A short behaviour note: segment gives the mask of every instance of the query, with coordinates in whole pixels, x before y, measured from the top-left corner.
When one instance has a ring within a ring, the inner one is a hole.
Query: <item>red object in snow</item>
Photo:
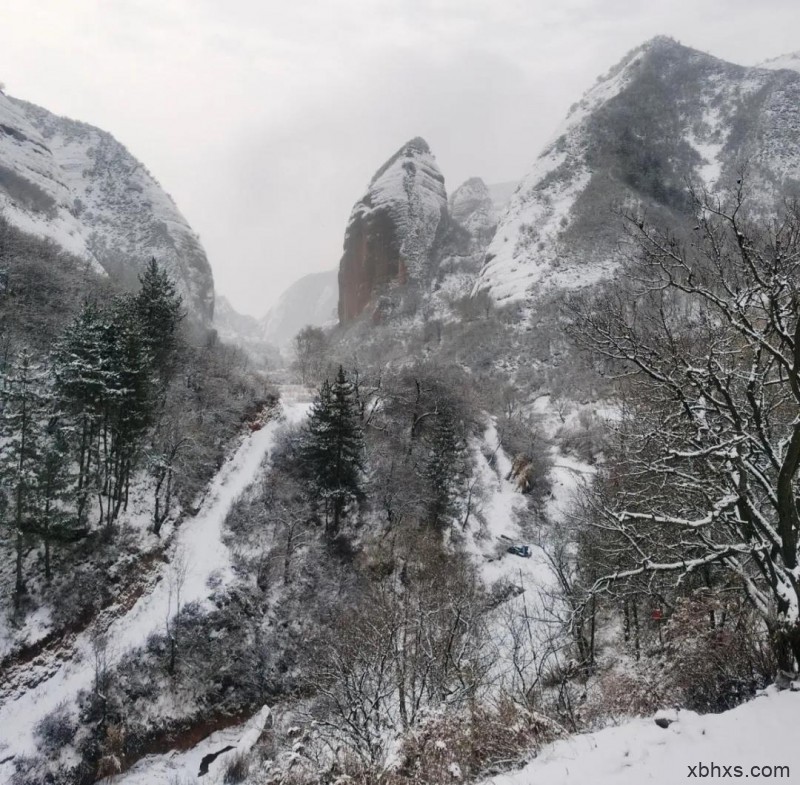
[[[657,608],[651,611],[651,620],[656,621],[661,621],[663,618],[663,613],[661,609]]]
[[[255,422],[250,422],[249,421],[248,426],[252,433],[253,432],[261,430],[263,426],[263,423],[257,421]]]

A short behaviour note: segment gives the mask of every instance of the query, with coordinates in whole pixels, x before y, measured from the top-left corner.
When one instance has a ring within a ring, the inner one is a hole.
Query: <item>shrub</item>
[[[58,752],[72,741],[77,731],[77,725],[65,702],[61,702],[54,710],[39,721],[34,728],[34,734],[38,749],[51,756]]]
[[[236,753],[226,762],[223,781],[227,785],[236,785],[245,781],[249,773],[250,767],[250,758],[248,754],[244,753]]]
[[[608,425],[590,409],[582,409],[579,414],[577,420],[569,423],[560,428],[556,436],[556,440],[563,451],[572,455],[585,463],[594,464],[599,456],[607,449],[609,434]]]
[[[740,599],[727,597],[719,590],[701,589],[688,598],[682,599],[666,625],[665,632],[668,661],[667,676],[679,697],[682,706],[700,712],[720,712],[734,707],[751,697],[774,677],[776,665],[772,656],[766,631]]]
[[[527,710],[509,700],[502,699],[495,707],[478,706],[468,711],[455,712],[434,718],[406,738],[402,746],[403,764],[390,779],[391,785],[409,783],[442,783],[461,779],[468,781],[475,777],[494,773],[511,768],[533,756],[540,747],[560,736],[563,732],[558,725],[543,715]]]

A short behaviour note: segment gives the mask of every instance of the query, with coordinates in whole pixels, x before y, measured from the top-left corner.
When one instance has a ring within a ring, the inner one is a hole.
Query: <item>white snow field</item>
[[[523,770],[487,779],[482,785],[643,785],[670,785],[697,780],[725,780],[740,779],[793,782],[800,778],[800,746],[797,742],[797,729],[800,718],[800,694],[769,689],[764,694],[733,710],[718,715],[699,715],[689,711],[677,711],[670,715],[677,720],[665,729],[656,725],[653,718],[637,719],[590,734],[578,735],[549,745]]]
[[[209,595],[209,579],[218,586],[232,578],[230,553],[222,541],[222,530],[225,519],[234,502],[257,478],[262,462],[275,445],[276,435],[283,424],[300,422],[310,405],[291,398],[282,403],[281,416],[270,421],[262,429],[247,436],[212,481],[198,514],[182,522],[169,549],[174,558],[177,553],[186,570],[181,592],[181,604],[206,600]],[[0,776],[0,785],[6,785],[13,771],[13,756],[35,753],[33,730],[37,723],[64,701],[71,705],[80,690],[90,688],[94,675],[92,638],[88,631],[79,635],[61,663],[52,663],[48,676],[35,686],[11,694],[0,707]],[[166,620],[174,611],[170,575],[171,565],[163,565],[163,578],[126,613],[112,622],[106,633],[109,666],[115,664],[124,653],[144,643],[151,632],[163,629]]]

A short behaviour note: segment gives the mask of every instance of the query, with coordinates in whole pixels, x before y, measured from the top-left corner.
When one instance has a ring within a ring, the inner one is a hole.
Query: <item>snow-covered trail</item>
[[[262,429],[247,436],[212,481],[198,515],[182,522],[171,545],[172,565],[164,565],[162,578],[123,615],[112,622],[105,636],[108,642],[107,659],[112,665],[127,651],[142,644],[151,632],[164,629],[167,618],[174,610],[174,566],[179,560],[184,566],[185,574],[181,589],[181,604],[205,600],[209,595],[208,580],[213,576],[223,582],[232,578],[230,553],[221,538],[225,519],[235,501],[256,479],[262,462],[274,447],[277,432],[283,424],[300,422],[307,412],[309,403],[290,400],[281,404],[281,416],[270,421]],[[94,677],[92,636],[86,631],[77,638],[69,658],[48,678],[17,696],[12,694],[0,707],[0,762],[0,785],[9,781],[13,768],[10,756],[35,753],[33,730],[38,721],[64,701],[71,702],[80,690],[90,688]]]
[[[477,562],[485,585],[490,586],[503,578],[518,585],[522,582],[544,583],[549,582],[550,576],[544,555],[535,543],[529,543],[518,524],[519,516],[528,504],[511,479],[512,464],[502,447],[496,425],[492,420],[485,431],[483,437],[483,445],[493,456],[492,463],[487,459],[479,444],[474,445],[474,454],[480,482],[486,493],[480,511],[486,523],[486,529],[481,539],[473,538],[467,545]],[[532,558],[522,558],[507,552],[508,545],[521,543],[532,544]]]

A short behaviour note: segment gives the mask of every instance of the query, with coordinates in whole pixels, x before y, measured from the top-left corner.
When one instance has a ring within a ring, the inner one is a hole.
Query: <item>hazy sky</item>
[[[10,94],[110,131],[152,171],[200,235],[213,265],[217,289],[242,311],[261,316],[284,288],[303,274],[337,266],[347,217],[375,170],[405,141],[419,134],[428,140],[451,189],[474,174],[492,183],[521,179],[572,103],[630,49],[656,34],[669,34],[685,44],[746,65],[800,48],[800,2],[791,0],[317,0],[0,0],[0,77]]]

